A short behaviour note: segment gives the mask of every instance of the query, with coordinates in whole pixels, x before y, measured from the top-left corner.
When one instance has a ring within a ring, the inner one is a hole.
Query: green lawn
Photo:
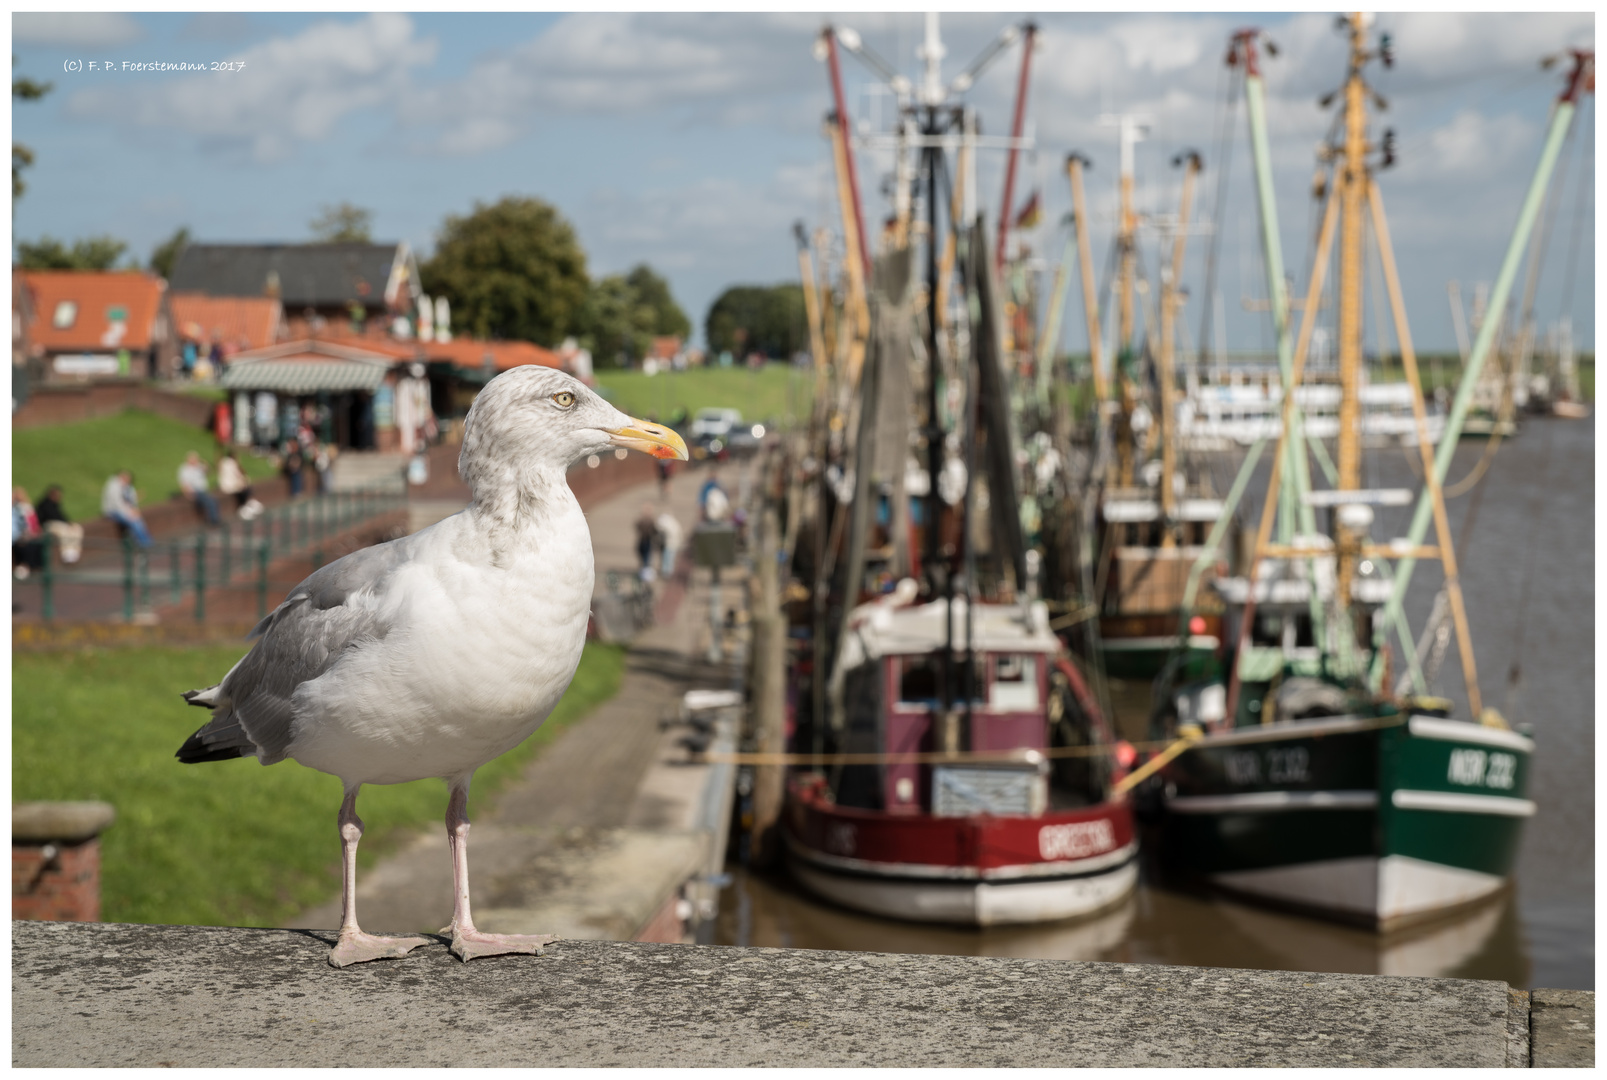
[[[187,649],[156,647],[13,655],[13,798],[17,800],[103,800],[117,807],[118,820],[103,836],[103,920],[147,923],[271,926],[339,893],[339,843],[335,819],[341,797],[340,780],[287,761],[266,769],[251,758],[183,766],[172,755],[207,714],[180,702],[180,691],[213,684],[245,650],[230,645]],[[588,643],[573,685],[545,725],[525,744],[477,772],[470,812],[487,808],[489,796],[515,776],[559,730],[614,694],[623,675],[623,649]],[[364,787],[358,807],[368,829],[358,854],[367,866],[396,841],[397,830],[443,819],[446,788],[432,779],[403,785]]]
[[[176,472],[188,451],[195,450],[215,464],[214,439],[209,432],[173,419],[138,410],[128,410],[114,416],[68,424],[19,430],[13,433],[13,484],[25,487],[36,503],[49,483],[61,483],[67,512],[74,521],[99,517],[100,493],[107,479],[120,468],[132,469],[143,504],[162,502],[178,491]],[[247,454],[239,457],[247,476],[261,478],[273,475],[274,467],[264,460]]]
[[[597,383],[606,397],[617,407],[631,415],[667,421],[679,405],[691,414],[704,407],[738,408],[745,420],[774,422],[789,426],[807,421],[814,376],[812,369],[798,369],[785,364],[772,363],[755,372],[744,368],[697,368],[648,376],[638,371],[597,371]]]

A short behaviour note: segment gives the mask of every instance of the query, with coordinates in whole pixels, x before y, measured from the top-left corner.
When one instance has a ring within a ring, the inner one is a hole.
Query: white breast
[[[417,556],[399,571],[377,602],[384,604],[385,640],[350,650],[330,671],[297,691],[298,704],[309,707],[289,753],[296,760],[354,783],[394,783],[429,777],[461,777],[524,741],[546,719],[572,680],[583,649],[594,579],[593,555],[586,520],[566,487],[562,505],[538,527],[526,531],[494,565],[472,515],[466,512],[443,521],[423,535]]]

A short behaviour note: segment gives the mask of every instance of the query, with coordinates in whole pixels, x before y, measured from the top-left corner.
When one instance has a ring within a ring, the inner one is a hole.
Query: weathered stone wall
[[[498,957],[461,964],[437,943],[404,958],[336,970],[326,964],[333,932],[51,923],[13,923],[13,1064],[21,1066],[794,1066],[1505,1066],[1530,1063],[1528,996],[1497,982],[986,958],[730,948],[561,940],[540,957]],[[1593,994],[1571,1005],[1574,1037],[1593,1024]],[[1547,1044],[1535,1044],[1535,1064],[1568,1064],[1547,1057]]]

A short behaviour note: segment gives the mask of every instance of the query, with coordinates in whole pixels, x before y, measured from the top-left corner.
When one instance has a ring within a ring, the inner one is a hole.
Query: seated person
[[[234,496],[237,513],[242,520],[250,521],[261,513],[263,505],[254,498],[253,487],[240,465],[233,451],[225,451],[219,462],[218,473],[220,490],[223,494]]]
[[[46,490],[37,508],[38,519],[45,532],[54,537],[59,547],[61,561],[66,564],[76,563],[81,555],[84,532],[83,526],[70,521],[62,505],[62,487],[58,484],[52,484]]]
[[[149,548],[153,541],[138,506],[138,495],[133,485],[134,477],[130,470],[124,469],[109,478],[103,489],[101,504],[102,515],[118,525],[120,534],[131,536],[141,548]]]
[[[43,569],[43,556],[42,531],[35,511],[24,488],[18,486],[13,491],[13,563],[15,576],[19,580],[25,580],[33,572]]]
[[[216,501],[210,493],[207,469],[198,452],[191,451],[187,454],[184,464],[179,467],[177,475],[181,490],[203,516],[207,524],[215,526],[221,523]]]

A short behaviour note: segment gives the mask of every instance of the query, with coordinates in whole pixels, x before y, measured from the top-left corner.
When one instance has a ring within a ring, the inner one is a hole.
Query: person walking
[[[124,469],[110,477],[103,488],[101,504],[102,515],[117,524],[120,531],[130,535],[141,548],[149,548],[152,544],[152,538],[138,506],[138,494],[134,486],[134,475],[130,470]]]
[[[658,540],[655,509],[652,503],[643,503],[639,517],[634,524],[637,536],[636,549],[639,560],[639,573],[642,580],[650,582],[654,577],[653,552]]]
[[[63,490],[59,484],[50,484],[36,508],[39,522],[44,531],[54,537],[58,543],[61,561],[65,564],[77,563],[81,555],[84,530],[82,525],[69,521],[61,502]]]
[[[218,463],[218,479],[220,491],[225,495],[234,497],[237,515],[244,521],[251,521],[261,513],[264,506],[254,498],[253,488],[232,450],[227,450]]]
[[[684,530],[677,518],[667,508],[654,520],[659,539],[661,557],[660,576],[665,582],[669,582],[673,576],[677,554],[683,542]]]
[[[284,440],[281,471],[288,481],[290,498],[294,499],[302,494],[304,483],[305,461],[299,442],[293,438]]]
[[[221,523],[217,504],[209,490],[209,480],[206,463],[196,451],[190,451],[176,473],[180,489],[202,515],[207,525],[216,526]]]
[[[724,522],[730,515],[730,503],[728,495],[719,480],[717,472],[712,471],[700,490],[699,503],[703,522]]]

